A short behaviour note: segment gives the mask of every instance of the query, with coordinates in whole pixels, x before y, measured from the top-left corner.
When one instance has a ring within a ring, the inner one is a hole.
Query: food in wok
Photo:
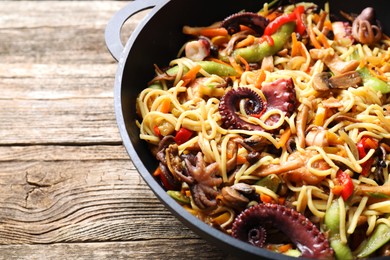
[[[260,6],[257,14],[243,10],[207,27],[183,26],[183,32],[189,39],[167,67],[155,66],[156,75],[139,95],[136,104],[139,117],[140,138],[146,142],[159,164],[153,175],[173,198],[191,213],[209,225],[238,239],[266,249],[293,256],[346,259],[390,255],[390,184],[388,168],[390,160],[390,39],[382,30],[382,25],[373,8],[367,7],[358,14],[348,12],[332,13],[329,5],[320,6],[309,2],[290,4],[274,1]]]

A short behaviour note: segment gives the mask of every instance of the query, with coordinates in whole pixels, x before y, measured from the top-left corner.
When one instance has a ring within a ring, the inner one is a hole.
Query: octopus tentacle
[[[263,130],[260,126],[252,124],[241,119],[237,113],[239,101],[246,98],[245,105],[245,109],[247,114],[256,114],[260,113],[263,109],[263,102],[259,95],[251,89],[247,88],[239,88],[237,89],[232,89],[222,97],[219,105],[219,109],[222,119],[223,124],[227,128],[236,128],[250,130]]]
[[[291,78],[287,79],[282,78],[275,81],[262,84],[262,91],[267,100],[267,110],[274,108],[284,111],[286,116],[290,116],[295,110],[298,102],[296,96],[293,80]],[[266,122],[268,123],[277,122],[279,119],[276,115],[275,117],[271,117],[270,122]]]
[[[206,163],[204,162],[203,155],[199,152],[195,158],[195,162],[192,162],[187,158],[184,159],[186,169],[191,177],[194,181],[188,184],[195,204],[201,209],[213,208],[218,205],[215,199],[219,192],[213,187],[218,187],[222,183],[222,179],[215,175],[219,169],[218,163],[215,162],[206,166]]]
[[[249,242],[256,246],[264,246],[257,242],[262,240],[261,236],[256,238],[253,244],[253,234],[256,236],[261,233],[255,230],[263,230],[268,223],[271,224],[288,236],[301,252],[303,257],[324,259],[332,257],[334,253],[327,239],[324,234],[320,232],[318,228],[309,220],[303,215],[295,210],[282,205],[274,204],[259,204],[247,209],[240,214],[235,220],[232,227],[232,236],[243,241]]]
[[[242,87],[228,91],[221,99],[219,106],[219,111],[221,115],[223,126],[227,128],[235,128],[247,130],[258,130],[262,131],[264,130],[261,126],[250,123],[242,119],[237,112],[238,112],[238,104],[243,98],[245,101],[245,112],[249,115],[258,115],[265,110],[266,111],[273,109],[278,109],[284,112],[286,116],[290,116],[295,110],[298,103],[293,81],[291,78],[287,79],[282,78],[272,82],[264,83],[262,87],[262,91],[266,99],[264,102],[257,93],[249,88]],[[274,115],[267,119],[265,123],[271,125],[279,121],[280,117],[279,115]]]
[[[265,29],[269,22],[270,21],[266,18],[256,13],[250,12],[241,12],[232,15],[224,19],[224,20],[221,25],[223,27],[227,29],[230,35],[234,34],[240,31],[240,25],[245,25],[249,27],[253,30],[260,35],[262,35]]]

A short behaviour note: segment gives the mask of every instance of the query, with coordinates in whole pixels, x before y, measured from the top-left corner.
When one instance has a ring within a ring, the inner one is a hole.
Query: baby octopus
[[[294,84],[291,78],[289,79],[285,79],[281,78],[273,82],[263,84],[262,91],[266,99],[264,102],[256,92],[248,88],[242,87],[235,89],[233,89],[226,93],[221,99],[219,106],[219,111],[221,115],[223,126],[227,128],[235,128],[247,130],[264,130],[261,126],[250,123],[242,119],[238,113],[238,106],[241,100],[245,99],[245,106],[244,104],[245,112],[249,115],[258,115],[265,111],[272,109],[279,109],[284,112],[286,116],[290,116],[295,111],[297,104],[297,99],[295,93]],[[279,120],[279,116],[272,116],[265,123],[271,125]]]
[[[223,27],[227,29],[230,35],[234,34],[240,31],[240,25],[245,25],[249,27],[260,35],[262,35],[264,30],[270,21],[266,18],[256,13],[248,12],[241,12],[232,15],[224,19],[224,20],[221,25]]]
[[[163,138],[160,143],[158,152],[156,156],[160,163],[159,164],[160,169],[163,176],[163,184],[166,189],[179,190],[181,186],[181,182],[185,182],[189,187],[194,203],[201,209],[206,209],[215,207],[217,204],[215,198],[218,193],[214,187],[218,186],[222,183],[222,179],[218,177],[218,172],[219,168],[216,162],[206,165],[202,153],[182,155],[179,154],[178,145],[174,142],[174,137],[169,135]]]
[[[236,218],[232,227],[232,236],[240,240],[251,243],[253,245],[259,247],[265,247],[267,240],[267,230],[271,225],[285,234],[296,246],[300,250],[303,257],[321,259],[331,259],[334,253],[325,235],[308,219],[303,215],[295,210],[282,205],[274,204],[258,204],[245,210],[239,215]]]

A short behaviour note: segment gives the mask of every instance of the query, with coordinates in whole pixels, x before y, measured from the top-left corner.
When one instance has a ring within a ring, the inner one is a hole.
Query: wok
[[[139,139],[139,130],[135,123],[137,117],[135,103],[137,96],[147,85],[154,75],[153,63],[164,67],[176,56],[178,51],[186,40],[186,36],[182,34],[182,25],[201,26],[206,26],[216,21],[221,20],[229,15],[244,9],[248,11],[257,11],[261,8],[264,1],[254,0],[214,0],[210,1],[199,0],[195,1],[185,0],[137,0],[131,2],[121,10],[117,12],[107,25],[105,35],[106,43],[109,51],[118,62],[118,67],[115,80],[114,96],[116,119],[124,145],[134,164],[142,177],[162,203],[181,221],[196,233],[225,251],[244,258],[293,259],[289,257],[258,248],[233,238],[211,227],[189,213],[170,197],[151,174],[157,168],[157,162],[150,153],[145,142]],[[390,4],[387,0],[368,0],[346,1],[329,1],[332,14],[341,10],[358,13],[367,6],[374,7],[385,31],[390,28],[390,17],[387,13],[387,8]],[[120,35],[122,26],[128,18],[145,9],[151,9],[147,16],[142,20],[131,35],[124,47],[121,42]],[[323,7],[326,1],[313,1]]]

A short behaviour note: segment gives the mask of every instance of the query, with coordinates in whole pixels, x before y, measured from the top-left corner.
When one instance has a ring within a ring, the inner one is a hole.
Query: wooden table
[[[113,86],[117,64],[107,51],[104,40],[104,29],[111,16],[128,2],[118,1],[0,1],[0,238],[0,259],[207,259],[226,259],[227,255],[189,230],[166,210],[138,174],[122,145],[115,119],[113,101]],[[130,33],[145,13],[141,13],[127,23],[124,32]]]

